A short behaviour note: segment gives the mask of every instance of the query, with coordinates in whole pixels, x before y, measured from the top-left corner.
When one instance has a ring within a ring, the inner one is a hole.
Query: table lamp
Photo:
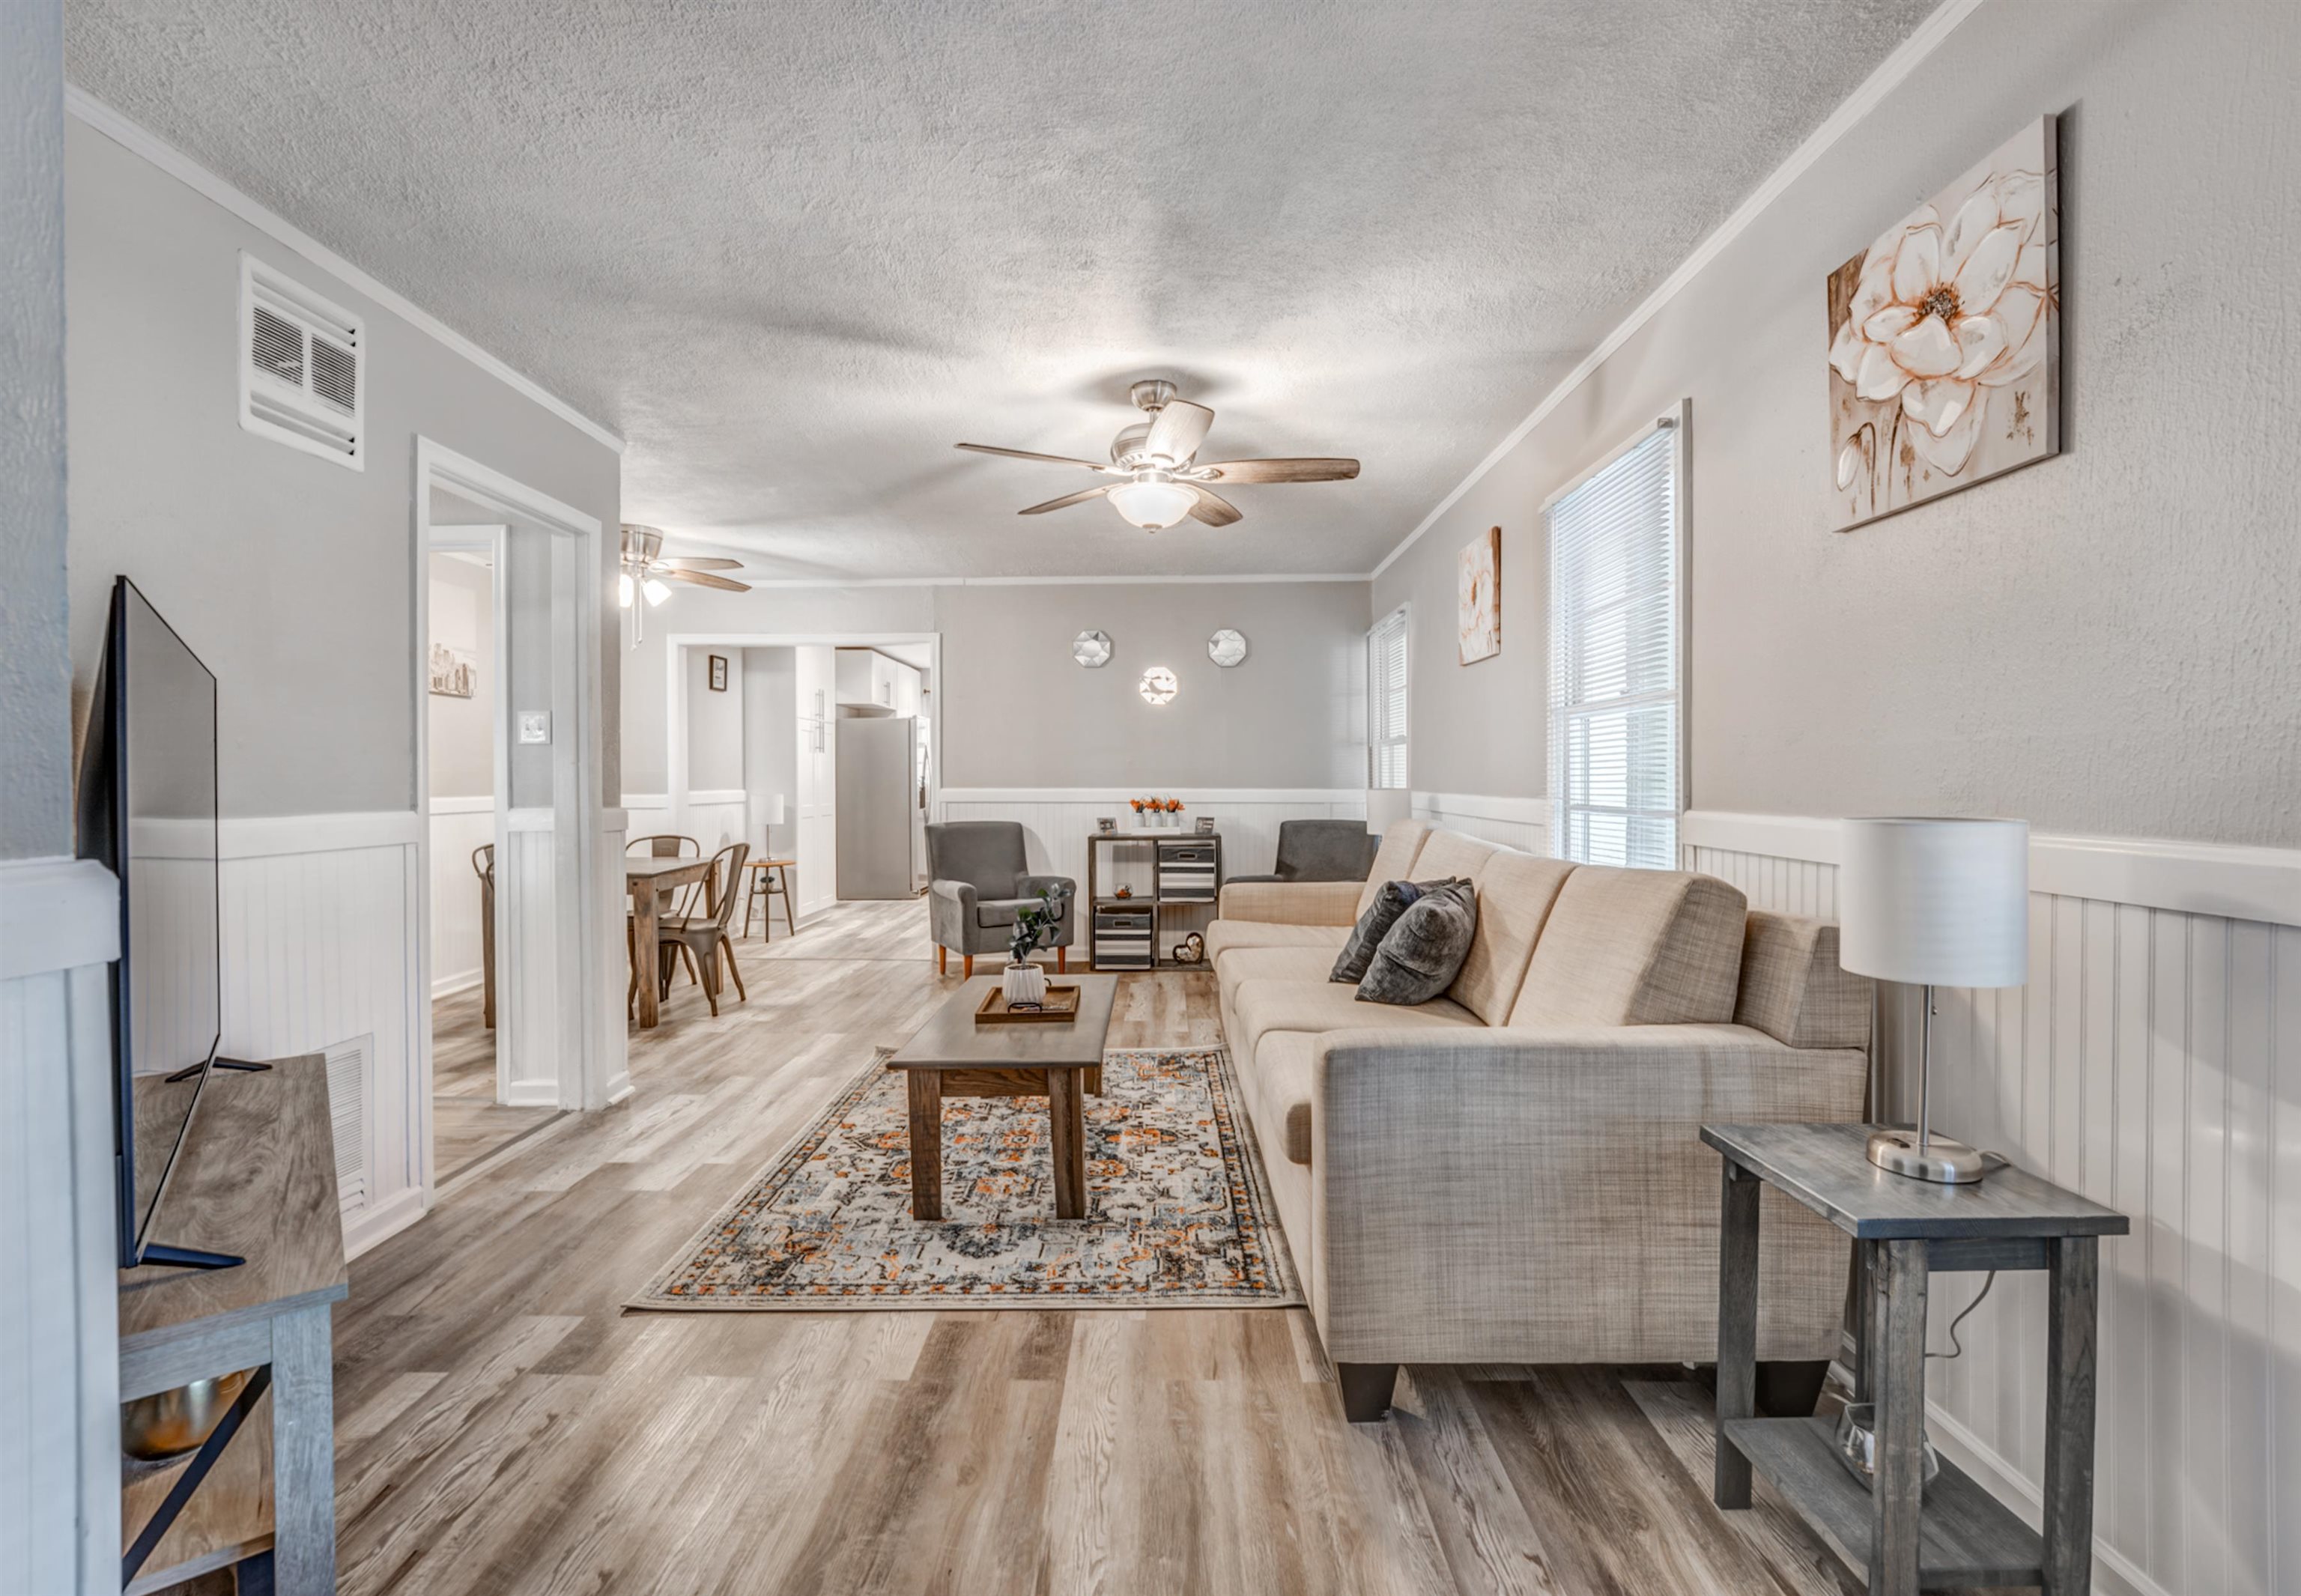
[[[1928,1082],[1935,987],[2002,988],[2026,983],[2028,936],[2028,825],[2022,821],[1924,817],[1847,818],[1842,822],[1839,893],[1841,965],[1876,979],[1924,986],[1919,1110],[1916,1131],[1879,1130],[1868,1140],[1869,1160],[1895,1174],[1942,1183],[1978,1182],[1996,1162],[1970,1146],[1931,1133]]]

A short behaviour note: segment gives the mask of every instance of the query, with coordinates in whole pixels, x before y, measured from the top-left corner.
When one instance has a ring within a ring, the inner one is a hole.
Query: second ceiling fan
[[[1211,489],[1216,486],[1309,482],[1353,479],[1360,469],[1357,459],[1336,457],[1259,459],[1198,464],[1195,457],[1215,418],[1211,409],[1177,398],[1176,384],[1162,379],[1133,383],[1129,397],[1151,419],[1125,427],[1112,442],[1109,464],[966,442],[954,446],[973,452],[1075,466],[1119,480],[1024,508],[1018,514],[1038,514],[1106,497],[1125,520],[1147,531],[1157,531],[1188,517],[1217,528],[1237,522],[1243,513]]]

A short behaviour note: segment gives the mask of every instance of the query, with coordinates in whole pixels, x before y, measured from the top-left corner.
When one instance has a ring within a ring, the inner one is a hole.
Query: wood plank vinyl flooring
[[[628,1315],[618,1305],[883,1045],[899,1043],[957,979],[934,976],[922,903],[842,904],[790,935],[739,944],[750,995],[715,1018],[682,978],[659,1030],[632,1036],[632,1098],[612,1110],[567,1116],[477,1169],[421,1223],[358,1259],[337,1319],[340,1590],[354,1596],[429,1593],[1106,1592],[1589,1593],[1753,1592],[1821,1596],[1840,1588],[1828,1555],[1762,1492],[1756,1513],[1728,1517],[1709,1506],[1709,1395],[1678,1369],[1409,1369],[1391,1424],[1348,1425],[1308,1313],[1297,1310]],[[1113,1024],[1113,1046],[1213,1044],[1218,1031],[1210,976],[1167,973],[1125,977]]]
[[[495,1101],[497,1080],[496,1032],[483,1024],[482,990],[476,987],[434,1000],[433,1108],[436,1182],[445,1182],[502,1147],[556,1118],[559,1111],[548,1107],[514,1107]]]

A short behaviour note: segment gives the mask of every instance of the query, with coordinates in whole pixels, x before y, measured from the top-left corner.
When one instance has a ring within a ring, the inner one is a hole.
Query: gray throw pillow
[[[1331,982],[1356,983],[1364,978],[1376,949],[1401,915],[1426,891],[1449,883],[1452,878],[1442,878],[1429,882],[1389,881],[1382,884],[1366,912],[1359,919],[1330,972]]]
[[[1416,1006],[1439,996],[1452,983],[1468,953],[1476,931],[1477,910],[1474,884],[1459,879],[1425,891],[1401,915],[1379,945],[1357,992],[1358,1000],[1397,1006]]]

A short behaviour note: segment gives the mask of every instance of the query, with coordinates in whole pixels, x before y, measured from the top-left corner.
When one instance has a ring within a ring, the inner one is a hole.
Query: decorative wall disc
[[[1218,667],[1232,668],[1243,662],[1248,653],[1247,639],[1236,630],[1226,628],[1216,631],[1208,640],[1208,656]]]
[[[1088,630],[1078,634],[1071,646],[1071,651],[1076,663],[1085,668],[1099,668],[1108,664],[1113,656],[1112,643],[1108,634],[1099,630]]]
[[[1138,690],[1145,701],[1154,706],[1164,706],[1175,697],[1178,687],[1177,678],[1172,671],[1163,666],[1154,665],[1144,672],[1138,685]]]

